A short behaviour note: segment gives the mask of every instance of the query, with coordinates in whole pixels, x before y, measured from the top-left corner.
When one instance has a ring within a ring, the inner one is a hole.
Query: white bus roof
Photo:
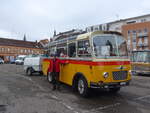
[[[78,34],[77,40],[81,40],[84,39],[89,38],[89,37],[91,34],[91,32],[87,33],[79,35]]]
[[[81,40],[89,38],[91,35],[102,34],[112,34],[121,35],[121,33],[113,31],[93,31],[95,32],[90,32],[83,34],[77,36],[77,40]]]

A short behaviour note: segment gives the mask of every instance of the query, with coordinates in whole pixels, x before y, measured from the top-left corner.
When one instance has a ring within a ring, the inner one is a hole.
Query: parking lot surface
[[[130,86],[124,87],[116,94],[110,94],[110,93],[98,90],[93,90],[90,98],[83,98],[81,97],[77,94],[72,91],[71,87],[68,86],[64,84],[61,85],[61,91],[52,91],[51,89],[52,85],[47,82],[46,77],[37,74],[30,76],[26,76],[23,70],[23,66],[21,65],[9,64],[4,64],[0,65],[0,113],[150,113],[150,76],[133,76],[132,79]]]

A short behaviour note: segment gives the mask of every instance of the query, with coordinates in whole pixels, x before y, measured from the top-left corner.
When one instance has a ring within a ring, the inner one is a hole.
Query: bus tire
[[[112,93],[118,93],[116,92],[120,91],[121,88],[119,87],[115,87],[113,88],[109,88],[109,92]]]
[[[78,80],[77,89],[79,94],[83,97],[88,97],[89,95],[89,90],[87,81],[82,75]]]
[[[33,72],[32,68],[27,68],[26,73],[27,76],[31,76]]]
[[[52,73],[50,72],[48,72],[47,77],[48,82],[51,83],[52,83],[53,79]]]

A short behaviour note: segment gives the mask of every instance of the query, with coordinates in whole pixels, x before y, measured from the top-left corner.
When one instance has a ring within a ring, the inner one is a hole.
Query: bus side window
[[[80,40],[82,41],[78,41],[78,56],[81,57],[87,57],[91,56],[91,54],[89,50],[90,50],[89,46],[90,48],[89,41],[90,40]]]
[[[71,57],[76,57],[76,47],[75,43],[70,43],[68,46],[68,56]]]
[[[66,57],[67,55],[67,43],[60,43],[58,44],[57,45],[57,50],[56,48],[57,51],[56,52],[59,58],[60,57]]]
[[[59,48],[58,50],[57,48],[57,53],[59,57],[66,57],[67,56],[67,52],[65,48]]]

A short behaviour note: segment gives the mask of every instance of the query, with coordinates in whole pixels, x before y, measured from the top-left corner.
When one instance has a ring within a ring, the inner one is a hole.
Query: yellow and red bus
[[[59,54],[63,53],[67,57],[58,57],[62,60],[64,60],[68,62],[68,64],[62,65],[61,66],[60,76],[59,80],[64,83],[69,85],[79,92],[79,94],[83,96],[87,96],[88,95],[91,88],[101,88],[109,90],[111,92],[118,92],[122,86],[124,86],[129,85],[131,78],[131,73],[130,75],[131,68],[130,61],[128,55],[127,49],[126,42],[121,34],[117,32],[107,31],[95,31],[97,32],[92,32],[64,38],[58,38],[60,39],[54,41],[49,44],[49,50],[50,54],[56,52]],[[47,77],[49,82],[51,82],[52,78],[50,73],[48,71],[49,66],[51,58],[47,58],[49,59],[44,59],[42,66],[43,68],[43,72]]]

